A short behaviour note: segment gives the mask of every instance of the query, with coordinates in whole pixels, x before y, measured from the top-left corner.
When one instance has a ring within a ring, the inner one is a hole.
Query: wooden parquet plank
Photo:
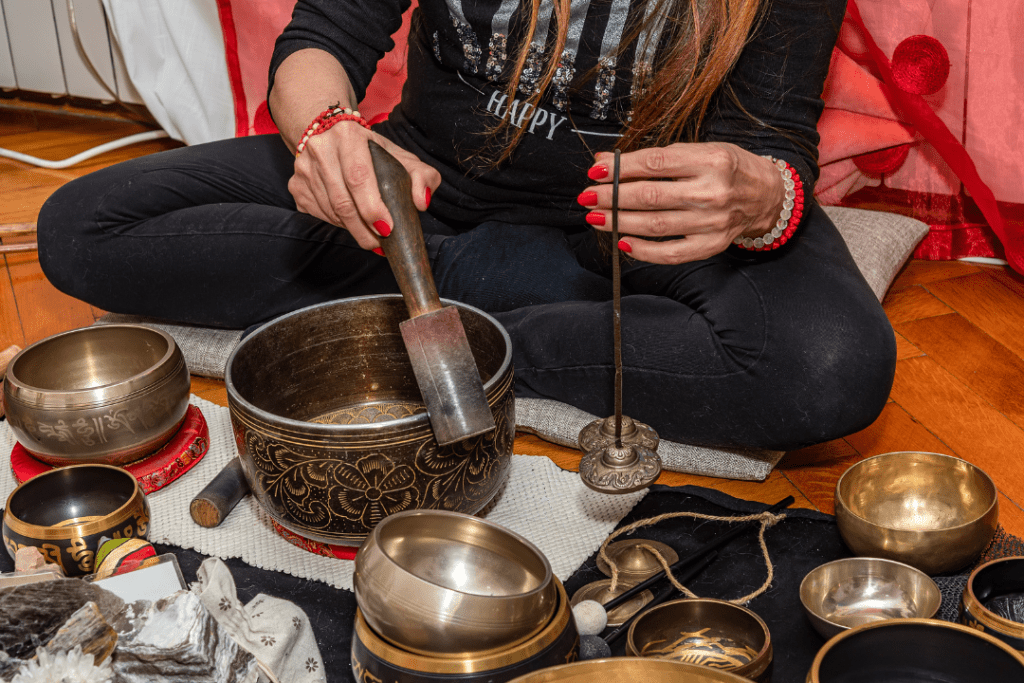
[[[910,286],[954,278],[980,271],[981,267],[971,263],[955,261],[930,261],[918,259],[911,259],[901,270],[890,287],[890,292],[902,290]]]
[[[1024,431],[990,405],[932,359],[925,357],[900,361],[892,393],[893,400],[902,407],[916,420],[922,423],[957,456],[974,464],[986,471],[1000,489],[1010,492],[1010,498],[1016,492],[1024,492],[1024,470],[1019,463],[1020,455],[1024,450]]]
[[[891,323],[901,322],[948,313],[952,310],[920,285],[915,285],[896,292],[890,292],[883,302],[883,307]]]
[[[797,467],[803,467],[814,464],[848,457],[857,454],[857,450],[844,439],[837,439],[832,441],[787,452],[777,466],[784,470]]]
[[[814,463],[808,466],[787,468],[781,471],[798,490],[819,510],[827,514],[834,514],[834,495],[836,483],[841,475],[851,466],[864,458],[859,453],[848,457],[827,461]]]
[[[900,332],[923,350],[927,355],[1019,426],[1024,428],[1024,360],[973,325],[958,313],[902,323],[897,326]]]
[[[1010,533],[1019,537],[1024,537],[1024,512],[1018,504],[1006,496],[1005,492],[1001,492],[999,502],[999,523]]]
[[[1021,298],[987,271],[983,271],[962,277],[929,284],[929,291],[977,327],[1024,359],[1024,313],[1021,308]],[[905,317],[901,322],[910,319]]]
[[[925,354],[922,351],[903,336],[896,331],[895,335],[897,351],[896,357],[899,361],[906,358],[917,357]]]
[[[9,274],[6,267],[6,255],[0,258],[0,350],[6,349],[12,344],[23,348],[26,344],[17,302]]]
[[[59,292],[48,281],[40,268],[37,254],[7,254],[8,270],[19,309],[22,313],[22,324],[26,343],[30,344],[57,333],[90,325],[95,321],[91,308],[88,304]]]
[[[196,376],[191,377],[191,393],[210,402],[223,407],[227,407],[227,395],[225,385],[223,381]]]
[[[894,402],[890,402],[884,407],[882,412],[875,422],[867,428],[846,437],[846,441],[864,458],[884,453],[900,451],[913,451],[934,452],[951,455],[953,450],[933,434],[923,425],[912,418],[901,406]],[[897,365],[897,374],[900,373],[901,364]]]

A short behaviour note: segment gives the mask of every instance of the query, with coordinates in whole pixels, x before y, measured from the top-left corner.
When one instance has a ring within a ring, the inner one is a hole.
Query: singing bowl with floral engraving
[[[1024,598],[1024,556],[1001,558],[984,563],[972,572],[961,597],[959,622],[972,628],[993,635],[1024,655],[1024,621],[1008,618],[1007,614],[993,611],[991,601],[999,599],[1012,599],[1019,605]],[[1009,616],[1020,617],[1012,611]]]
[[[826,639],[855,626],[889,619],[908,618],[932,618],[941,606],[942,596],[936,583],[924,573],[908,565],[890,560],[878,558],[855,557],[841,559],[820,565],[807,574],[800,585],[800,599],[814,628]]]
[[[482,651],[510,647],[533,636],[549,622],[558,602],[558,593],[549,562],[539,549],[525,538],[497,524],[466,514],[432,510],[415,510],[395,514],[378,523],[356,555],[353,587],[357,603],[371,629],[393,643],[415,653],[440,657],[459,658]]]
[[[69,577],[94,573],[94,556],[102,538],[147,538],[150,514],[146,497],[134,477],[125,470],[108,465],[84,464],[53,469],[38,475],[15,488],[8,498],[4,510],[2,531],[4,544],[12,558],[21,547],[37,547],[48,562],[58,564]]]
[[[1024,657],[1004,643],[989,635],[961,625],[934,619],[899,619],[865,624],[836,635],[819,650],[806,677],[806,683],[909,683],[918,681],[932,683],[1019,683],[1024,680]]]
[[[174,435],[183,422],[189,404],[190,378],[182,353],[172,337],[164,331],[140,325],[97,325],[58,334],[28,346],[10,361],[4,383],[4,401],[8,420],[18,441],[38,459],[55,466],[88,463],[127,465],[159,449]]]
[[[706,598],[688,599],[668,602],[647,610],[635,619],[627,634],[626,655],[671,660],[731,673],[759,683],[770,682],[773,662],[773,648],[769,629],[763,620],[750,609],[724,601]]]
[[[723,671],[718,671],[695,665],[660,659],[628,657],[617,657],[566,664],[533,672],[514,679],[510,683],[593,683],[609,681],[621,682],[664,683],[748,683],[743,677]]]
[[[474,653],[467,653],[457,658],[435,656],[411,652],[389,641],[369,627],[361,611],[357,609],[351,647],[351,663],[355,682],[386,681],[390,683],[438,683],[456,681],[463,683],[502,683],[536,670],[576,661],[579,653],[579,636],[567,596],[556,576],[552,583],[556,590],[557,602],[553,615],[539,631],[526,640],[512,645]]]
[[[458,308],[497,428],[486,434],[441,447],[434,437],[398,325],[409,316],[400,295],[376,295],[318,304],[284,315],[259,328],[239,343],[229,359],[225,378],[232,424],[244,474],[258,502],[277,523],[301,537],[334,545],[359,545],[383,517],[410,509],[442,509],[472,514],[479,511],[495,496],[506,477],[511,460],[515,424],[511,343],[508,334],[494,318],[471,306],[445,301]]]
[[[998,491],[988,475],[975,465],[951,456],[924,452],[894,452],[868,458],[853,465],[838,480],[835,493],[835,511],[838,529],[845,543],[857,555],[890,559],[913,566],[930,575],[959,570],[978,558],[995,533],[998,520]]]

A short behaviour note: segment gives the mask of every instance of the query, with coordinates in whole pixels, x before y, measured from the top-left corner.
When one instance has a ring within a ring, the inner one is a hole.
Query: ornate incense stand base
[[[620,438],[616,438],[616,416],[596,420],[585,427],[579,435],[579,444],[584,453],[579,469],[582,480],[590,488],[603,493],[622,494],[633,492],[650,486],[658,477],[661,471],[661,460],[655,451],[660,441],[656,432],[647,425],[622,415]]]
[[[135,477],[146,495],[156,491],[175,481],[197,464],[206,454],[209,448],[209,429],[205,418],[196,406],[190,405],[181,426],[172,438],[159,450],[123,468]],[[11,468],[15,479],[19,484],[37,475],[55,468],[35,458],[20,443],[16,443],[11,454]]]

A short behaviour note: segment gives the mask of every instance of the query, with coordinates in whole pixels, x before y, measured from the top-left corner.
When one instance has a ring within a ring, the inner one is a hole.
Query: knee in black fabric
[[[82,299],[80,289],[82,281],[76,262],[89,249],[86,225],[87,217],[94,214],[82,205],[91,197],[97,201],[100,197],[89,188],[88,176],[72,181],[60,188],[49,197],[41,209],[37,221],[37,235],[39,259],[42,270],[50,282],[59,290]]]
[[[792,356],[797,366],[789,376],[789,387],[780,392],[775,408],[778,413],[768,430],[774,432],[776,447],[793,448],[843,437],[867,427],[877,418],[887,401],[894,377],[896,354],[894,332],[880,309],[877,315],[837,329],[831,334],[820,334],[807,337]]]

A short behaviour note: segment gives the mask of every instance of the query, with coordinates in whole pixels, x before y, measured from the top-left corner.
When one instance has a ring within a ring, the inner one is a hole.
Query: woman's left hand
[[[618,227],[622,237],[619,247],[640,261],[662,264],[675,264],[708,258],[725,250],[737,236],[757,237],[772,229],[781,212],[784,192],[781,175],[771,161],[732,144],[731,143],[680,143],[621,154]],[[612,186],[614,154],[602,151],[587,174],[599,184],[588,188],[579,197],[579,203],[591,209],[586,220],[600,230],[611,231]]]

